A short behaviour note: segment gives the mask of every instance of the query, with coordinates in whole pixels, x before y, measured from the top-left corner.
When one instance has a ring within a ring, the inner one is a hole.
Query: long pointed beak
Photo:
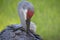
[[[27,30],[27,34],[30,29],[30,19],[27,19],[26,22]]]

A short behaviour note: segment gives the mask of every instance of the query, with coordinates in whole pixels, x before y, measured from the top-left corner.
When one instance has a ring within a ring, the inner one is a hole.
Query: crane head
[[[30,19],[31,19],[32,15],[33,17],[34,12],[35,11],[33,11],[29,9],[28,9],[27,13],[27,17],[25,18]]]
[[[25,2],[21,2],[19,5],[19,11],[23,12],[23,13],[25,20],[27,19],[31,19],[34,13],[34,8],[32,4],[28,2],[24,1]],[[20,15],[21,15],[21,14],[20,13]]]

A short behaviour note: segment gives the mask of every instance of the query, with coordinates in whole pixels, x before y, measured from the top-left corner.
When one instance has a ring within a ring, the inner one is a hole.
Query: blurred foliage
[[[36,23],[37,27],[37,33],[41,35],[42,36],[44,40],[60,40],[60,0],[27,0],[30,2],[34,5],[35,10],[35,14],[32,19],[33,22]],[[0,31],[6,28],[7,25],[15,24],[19,24],[20,22],[19,16],[18,15],[18,11],[17,7],[18,3],[20,0],[0,0]]]

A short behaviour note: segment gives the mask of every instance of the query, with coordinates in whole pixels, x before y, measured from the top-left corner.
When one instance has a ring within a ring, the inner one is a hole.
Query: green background
[[[35,13],[33,17],[32,16],[32,21],[36,24],[37,28],[37,29],[36,33],[40,35],[41,35],[41,37],[45,40],[60,40],[60,0],[27,0],[30,2],[34,5]],[[19,16],[18,15],[18,11],[17,7],[18,3],[20,0],[0,0],[0,31],[1,31],[6,28],[7,25],[15,24],[19,24],[20,22]]]

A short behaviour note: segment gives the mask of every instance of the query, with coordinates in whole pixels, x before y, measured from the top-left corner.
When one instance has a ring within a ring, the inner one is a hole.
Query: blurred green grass
[[[36,23],[37,27],[37,33],[42,36],[44,40],[60,40],[60,0],[27,0],[30,2],[34,5],[35,10],[35,14],[32,19],[32,21]],[[20,22],[20,20],[18,14],[17,5],[20,0],[0,0],[0,31],[1,31],[5,28],[6,28],[7,25],[15,24],[19,24]]]

